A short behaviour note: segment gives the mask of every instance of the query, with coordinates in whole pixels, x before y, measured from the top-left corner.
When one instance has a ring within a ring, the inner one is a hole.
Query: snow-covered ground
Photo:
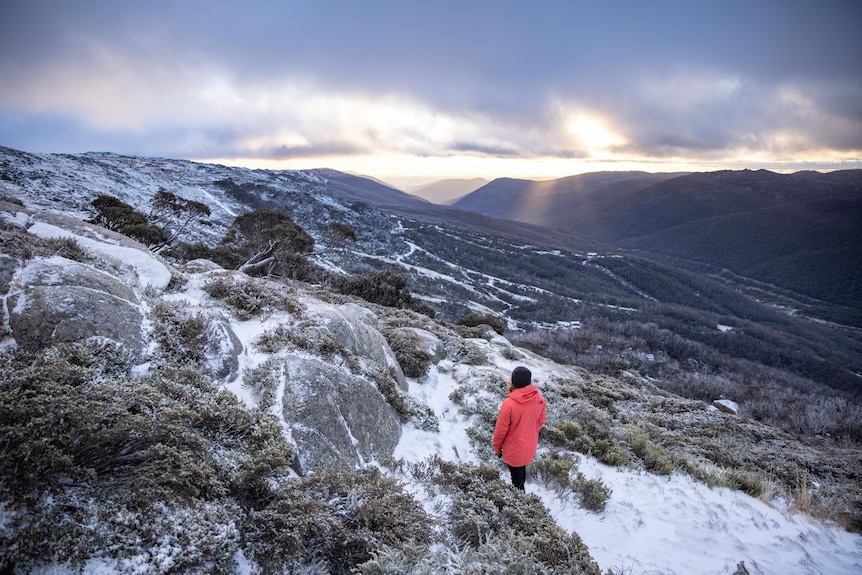
[[[526,490],[540,497],[562,528],[579,534],[602,569],[626,574],[703,575],[731,575],[742,560],[751,575],[859,575],[862,571],[862,536],[849,533],[839,527],[810,520],[804,515],[788,513],[741,492],[722,488],[710,488],[683,475],[661,476],[606,466],[591,457],[581,456],[578,468],[587,478],[600,480],[613,491],[605,511],[599,514],[580,508],[576,494],[562,495],[531,480],[529,466]],[[410,382],[409,394],[432,408],[440,418],[440,432],[433,433],[406,426],[394,456],[409,461],[421,461],[436,454],[446,460],[477,462],[465,432],[469,424],[447,397],[458,385],[451,372],[435,368],[422,383]],[[543,368],[532,365],[535,383],[541,389]],[[501,477],[508,482],[508,473],[501,470]],[[506,370],[514,364],[503,361]]]

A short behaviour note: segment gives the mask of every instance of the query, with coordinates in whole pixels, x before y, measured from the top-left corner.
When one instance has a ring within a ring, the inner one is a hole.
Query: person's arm
[[[503,443],[508,433],[511,422],[511,408],[508,401],[504,401],[501,406],[495,427],[493,438],[493,449],[495,454],[500,455],[503,447]]]
[[[546,402],[543,397],[541,405],[540,415],[538,421],[538,429],[540,429],[545,425],[547,415],[546,410]]]

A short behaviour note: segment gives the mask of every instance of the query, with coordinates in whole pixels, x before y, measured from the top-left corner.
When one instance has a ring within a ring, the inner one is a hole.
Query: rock
[[[112,277],[92,267],[60,257],[33,260],[21,273],[22,291],[9,296],[9,327],[18,346],[27,351],[37,351],[58,343],[80,342],[95,337],[110,339],[127,348],[136,355],[140,354],[143,344],[142,322],[143,316],[136,296],[129,288]]]
[[[376,317],[367,310],[353,304],[333,306],[319,302],[315,302],[308,306],[309,317],[317,319],[318,325],[310,330],[330,335],[344,350],[359,358],[368,365],[363,366],[371,372],[387,373],[393,378],[401,390],[407,391],[406,378],[385,337],[373,326],[376,322]]]
[[[224,269],[222,266],[208,259],[199,258],[186,262],[185,267],[191,270],[204,272],[207,271],[216,271]]]
[[[243,350],[243,345],[231,326],[230,320],[223,313],[218,312],[211,316],[212,325],[214,330],[214,338],[217,348],[216,353],[208,358],[209,370],[214,376],[223,380],[230,380],[235,378],[239,368],[239,357]]]
[[[54,257],[34,260],[22,270],[21,279],[26,286],[76,286],[86,288],[105,293],[136,305],[140,302],[132,290],[112,276],[101,271],[91,266],[61,257]]]
[[[428,354],[432,363],[437,364],[446,357],[446,351],[445,346],[442,340],[434,334],[424,329],[409,327],[396,328],[395,332],[402,331],[410,332],[415,335],[419,340],[423,342],[424,349]]]
[[[727,399],[714,400],[712,405],[722,412],[734,415],[738,415],[739,411],[739,406],[737,403]]]
[[[743,562],[738,563],[737,568],[735,572],[730,575],[750,575],[748,570],[746,568],[743,560]]]
[[[360,377],[315,358],[291,356],[285,358],[286,381],[282,404],[285,421],[291,426],[291,434],[295,442],[300,473],[306,473],[316,467],[344,465],[355,467],[382,455],[392,454],[400,436],[400,423],[397,414],[373,384]]]

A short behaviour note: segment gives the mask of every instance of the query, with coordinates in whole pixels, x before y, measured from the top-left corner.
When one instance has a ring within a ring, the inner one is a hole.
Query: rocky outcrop
[[[731,400],[727,399],[721,399],[713,401],[712,405],[721,412],[733,415],[738,415],[740,409],[739,404]]]
[[[374,385],[366,380],[316,358],[289,356],[283,361],[286,380],[282,403],[284,419],[291,429],[291,434],[296,447],[299,472],[305,473],[317,467],[328,467],[346,465],[353,467],[372,460],[381,455],[391,455],[400,437],[400,423],[397,414]]]
[[[309,317],[317,323],[309,331],[330,335],[344,351],[360,359],[366,371],[373,373],[385,373],[394,379],[400,389],[406,392],[407,384],[403,371],[384,336],[376,329],[377,319],[371,311],[354,304],[333,306],[314,301],[306,301]]]
[[[55,344],[83,341],[93,337],[105,338],[117,342],[136,355],[140,354],[143,345],[142,326],[143,317],[138,300],[133,291],[113,277],[90,266],[60,257],[34,260],[20,272],[20,289],[8,295],[9,327],[17,345],[26,351],[36,351]]]

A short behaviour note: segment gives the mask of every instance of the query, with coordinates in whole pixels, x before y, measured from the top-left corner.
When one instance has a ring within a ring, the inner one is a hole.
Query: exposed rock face
[[[30,351],[37,351],[54,344],[82,341],[94,337],[106,338],[121,344],[137,356],[142,350],[142,315],[137,298],[132,290],[112,277],[92,267],[60,257],[34,260],[21,273],[22,291],[9,295],[9,326],[18,347]]]
[[[373,384],[319,359],[290,356],[285,359],[286,384],[282,404],[285,421],[291,426],[301,473],[305,473],[318,466],[359,465],[380,455],[391,455],[400,437],[399,417]]]
[[[309,316],[318,321],[318,326],[312,329],[329,334],[346,351],[361,359],[367,365],[363,367],[372,372],[387,373],[394,379],[401,390],[407,391],[407,384],[404,374],[384,336],[376,328],[377,319],[370,310],[351,304],[336,306],[312,304],[309,308]]]
[[[215,331],[213,335],[218,348],[218,353],[214,354],[209,361],[209,367],[215,377],[225,380],[233,379],[237,374],[239,366],[239,356],[243,350],[243,346],[233,329],[229,319],[221,313],[216,313],[211,316],[212,326]]]
[[[734,415],[739,415],[739,406],[736,402],[726,399],[714,400],[712,405],[720,411],[726,413]]]

